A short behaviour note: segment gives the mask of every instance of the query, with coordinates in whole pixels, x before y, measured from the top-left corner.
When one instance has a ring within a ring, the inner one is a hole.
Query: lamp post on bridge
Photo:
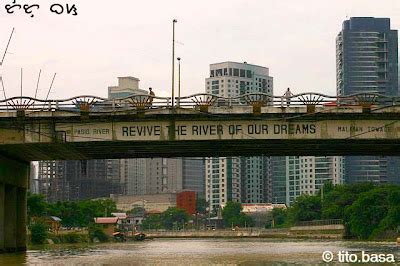
[[[177,106],[180,107],[180,99],[181,97],[180,92],[181,94],[180,85],[180,64],[181,60],[180,62],[181,58],[179,57],[177,57],[178,63],[178,99]]]
[[[175,102],[174,95],[174,74],[175,56],[175,23],[177,23],[177,20],[175,19],[173,19],[173,33],[172,50],[172,94],[171,98],[172,96],[171,102],[172,100],[172,110],[174,107],[174,100]]]

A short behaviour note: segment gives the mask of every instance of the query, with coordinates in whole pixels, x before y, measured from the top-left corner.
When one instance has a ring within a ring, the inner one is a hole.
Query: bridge
[[[248,94],[236,97],[226,98],[208,94],[199,94],[175,99],[175,107],[171,106],[171,98],[140,95],[119,99],[109,99],[92,96],[80,96],[62,100],[43,100],[26,97],[16,97],[0,101],[0,250],[11,251],[26,249],[26,190],[28,186],[29,162],[37,160],[76,160],[106,158],[175,157],[186,157],[278,155],[400,155],[400,98],[383,96],[378,94],[357,94],[345,97],[330,96],[314,93],[304,93],[287,98],[278,97],[265,94]]]

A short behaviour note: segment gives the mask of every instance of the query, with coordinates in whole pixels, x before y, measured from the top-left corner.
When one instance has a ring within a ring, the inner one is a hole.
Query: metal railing
[[[295,227],[296,226],[317,226],[334,225],[341,225],[343,224],[343,220],[341,219],[329,219],[325,220],[321,220],[305,221],[296,223]]]
[[[284,108],[305,106],[310,107],[337,107],[360,106],[364,108],[378,107],[381,108],[400,105],[400,97],[390,97],[376,93],[360,93],[347,96],[331,96],[318,93],[306,92],[289,97],[277,96],[261,93],[251,93],[233,97],[223,97],[211,94],[204,93],[200,93],[175,99],[175,108],[196,108],[206,110],[210,107],[222,107],[231,108],[237,106],[244,106],[263,107],[267,106]],[[111,99],[87,95],[73,97],[68,99],[48,100],[37,99],[30,97],[16,97],[0,100],[0,111],[16,112],[57,111],[61,111],[91,113],[105,113],[135,110],[146,110],[167,108],[171,108],[172,104],[171,97],[163,97],[151,96],[144,94],[139,94],[123,98]]]

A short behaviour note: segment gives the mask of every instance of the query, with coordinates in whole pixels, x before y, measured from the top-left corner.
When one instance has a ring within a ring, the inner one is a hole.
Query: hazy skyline
[[[169,96],[171,89],[171,71],[172,19],[176,17],[176,57],[181,57],[182,96],[204,91],[204,82],[209,73],[209,64],[225,61],[247,62],[268,67],[274,79],[274,95],[281,95],[288,86],[294,93],[313,91],[332,95],[336,95],[336,78],[335,39],[345,19],[358,16],[390,17],[392,29],[400,29],[400,2],[396,0],[371,1],[367,0],[348,0],[326,1],[316,0],[300,1],[290,0],[238,1],[137,1],[91,2],[80,0],[62,2],[77,4],[78,16],[52,14],[47,9],[55,1],[40,1],[40,7],[33,18],[24,13],[7,14],[3,6],[13,1],[2,1],[0,8],[0,52],[2,56],[12,28],[15,27],[15,33],[4,63],[0,68],[6,87],[7,96],[17,96],[20,92],[20,67],[24,70],[23,86],[25,95],[34,96],[38,72],[43,69],[38,98],[45,98],[53,75],[58,72],[50,98],[67,98],[78,95],[88,95],[107,96],[107,86],[116,85],[118,76],[134,76],[140,79],[140,87],[145,90],[151,85],[158,96]]]

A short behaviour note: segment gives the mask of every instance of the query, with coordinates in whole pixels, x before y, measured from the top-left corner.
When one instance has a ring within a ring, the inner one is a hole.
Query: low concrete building
[[[251,217],[252,217],[256,227],[263,227],[265,226],[267,222],[271,222],[272,220],[272,210],[276,208],[281,208],[286,209],[286,205],[284,204],[261,203],[260,203],[257,203],[253,204],[242,204],[243,210],[242,208],[242,212]]]
[[[111,195],[111,198],[116,204],[117,209],[124,211],[129,211],[136,207],[142,207],[148,212],[155,212],[160,213],[166,211],[170,207],[176,207],[176,193],[166,193],[164,194],[157,194],[145,195],[133,196]]]

